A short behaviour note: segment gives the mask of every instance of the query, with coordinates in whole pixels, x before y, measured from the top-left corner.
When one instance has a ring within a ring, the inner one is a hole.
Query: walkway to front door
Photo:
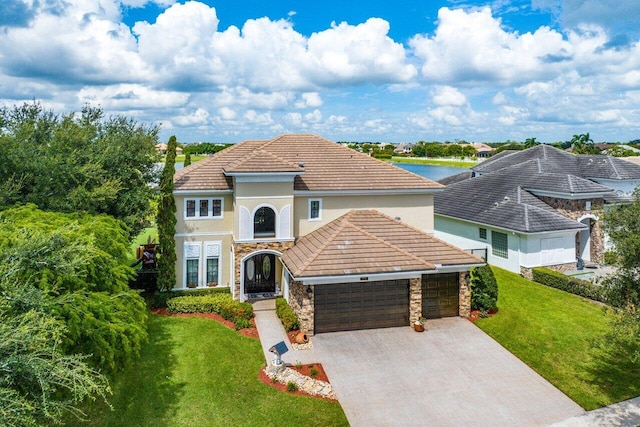
[[[275,263],[276,255],[267,253],[260,253],[246,260],[244,267],[244,289],[247,299],[274,297],[276,293],[276,274]]]

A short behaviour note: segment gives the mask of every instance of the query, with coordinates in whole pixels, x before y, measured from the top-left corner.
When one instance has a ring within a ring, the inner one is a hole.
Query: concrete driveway
[[[356,426],[453,426],[470,425],[493,426],[525,426],[544,425],[584,413],[580,407],[470,322],[460,318],[429,320],[425,333],[418,333],[407,327],[321,334],[312,338],[314,348],[308,352],[314,360],[322,363],[351,425]]]

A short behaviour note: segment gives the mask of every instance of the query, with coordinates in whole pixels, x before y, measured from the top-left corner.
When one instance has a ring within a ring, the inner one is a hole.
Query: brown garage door
[[[445,274],[431,274],[422,276],[422,313],[425,318],[430,318],[451,317],[458,316],[459,304],[459,290],[458,273],[447,273]]]
[[[329,285],[316,285],[314,290],[315,320],[315,333],[403,326],[408,325],[409,297],[409,280],[396,280],[394,281],[383,281],[333,284]]]

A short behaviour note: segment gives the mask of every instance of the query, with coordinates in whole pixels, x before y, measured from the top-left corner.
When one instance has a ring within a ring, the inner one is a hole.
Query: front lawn
[[[631,361],[627,351],[609,346],[601,339],[607,333],[609,317],[602,306],[579,297],[529,281],[516,274],[492,267],[499,286],[498,315],[479,321],[475,324],[588,411],[640,395],[640,370]]]
[[[118,375],[112,382],[113,395],[110,400],[115,410],[111,411],[103,404],[92,404],[89,408],[90,426],[193,426],[248,425],[308,426],[349,425],[339,404],[314,398],[291,395],[277,390],[259,381],[258,374],[265,362],[259,340],[245,337],[211,320],[194,317],[171,317],[151,315],[149,322],[150,341],[145,347],[140,361]]]

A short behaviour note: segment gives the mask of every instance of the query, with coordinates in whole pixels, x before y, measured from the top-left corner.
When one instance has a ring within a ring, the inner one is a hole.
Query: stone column
[[[422,280],[420,276],[416,278],[411,278],[409,286],[409,326],[413,325],[415,321],[419,320],[422,316]]]
[[[300,323],[300,329],[311,336],[314,334],[314,308],[315,286],[311,286],[312,294],[310,299],[309,297],[306,288],[301,282],[295,281],[289,285],[289,304],[293,311],[297,316]]]
[[[471,312],[471,296],[470,279],[466,279],[469,272],[461,272],[458,274],[459,278],[459,316],[467,318]]]

